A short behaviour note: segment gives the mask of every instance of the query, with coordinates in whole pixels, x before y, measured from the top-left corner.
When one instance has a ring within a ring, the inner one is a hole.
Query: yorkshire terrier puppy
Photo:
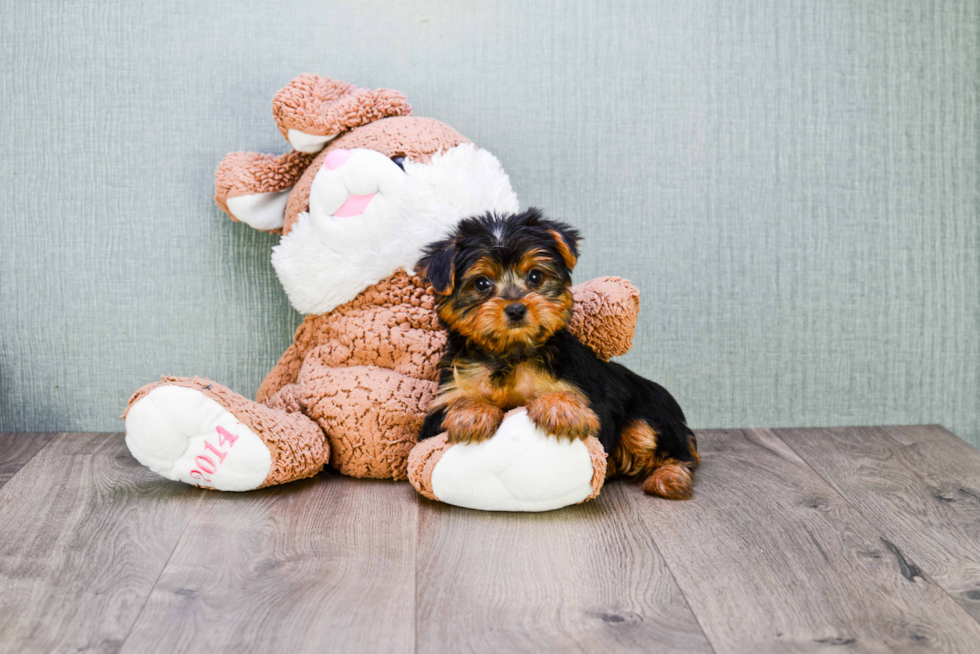
[[[489,215],[463,220],[452,236],[428,246],[417,268],[434,288],[439,318],[449,332],[447,350],[440,363],[439,393],[428,411],[419,440],[445,432],[451,442],[479,442],[494,435],[508,409],[525,405],[530,419],[545,432],[569,440],[596,435],[609,455],[607,474],[642,478],[644,492],[671,499],[688,499],[692,494],[693,472],[699,462],[695,438],[678,403],[664,388],[615,363],[602,361],[566,329],[572,314],[571,271],[577,262],[579,232],[562,223],[545,219],[537,208],[511,216]]]

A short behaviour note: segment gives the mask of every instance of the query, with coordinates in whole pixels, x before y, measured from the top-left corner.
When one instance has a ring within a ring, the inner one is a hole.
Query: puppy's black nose
[[[516,322],[522,320],[525,316],[527,312],[527,308],[523,304],[517,303],[512,303],[505,308],[504,312],[510,320]]]

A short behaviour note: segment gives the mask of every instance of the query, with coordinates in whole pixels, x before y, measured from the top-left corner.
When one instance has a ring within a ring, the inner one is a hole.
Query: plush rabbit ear
[[[455,237],[451,237],[427,246],[423,255],[415,268],[418,273],[428,280],[437,294],[448,295],[454,290],[456,243]]]
[[[215,177],[216,192],[215,197],[216,204],[234,220],[242,222],[262,231],[279,231],[282,227],[289,192],[313,159],[314,155],[293,151],[283,155],[237,152],[227,154],[218,167]]]
[[[277,93],[273,101],[273,112],[280,131],[295,149],[307,153],[317,153],[329,142],[342,132],[386,117],[411,115],[411,107],[402,93],[388,89],[378,89],[373,91],[356,87],[348,83],[308,74],[302,74]]]

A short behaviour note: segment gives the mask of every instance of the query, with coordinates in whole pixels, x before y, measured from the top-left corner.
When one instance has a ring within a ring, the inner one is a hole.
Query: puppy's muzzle
[[[511,322],[519,322],[523,320],[527,313],[527,309],[525,305],[518,303],[512,303],[503,310],[505,314]]]

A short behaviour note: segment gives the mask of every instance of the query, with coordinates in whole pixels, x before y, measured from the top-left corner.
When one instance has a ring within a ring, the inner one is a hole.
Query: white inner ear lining
[[[292,188],[281,191],[238,196],[226,199],[226,203],[231,214],[237,219],[256,229],[263,230],[270,230],[282,227],[289,194]]]
[[[294,149],[306,153],[316,153],[323,149],[323,147],[339,135],[338,133],[327,135],[318,135],[308,134],[298,130],[293,129],[289,129],[287,133],[287,139]]]

